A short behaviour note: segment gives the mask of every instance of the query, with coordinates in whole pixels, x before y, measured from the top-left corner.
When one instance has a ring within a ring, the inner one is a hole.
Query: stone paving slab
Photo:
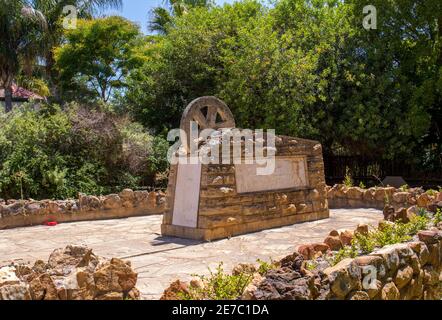
[[[84,244],[92,248],[96,254],[108,257],[120,257],[131,261],[132,265],[139,274],[138,286],[144,299],[158,299],[169,284],[176,279],[189,280],[192,274],[208,274],[208,268],[214,269],[223,261],[225,270],[230,271],[233,266],[239,263],[254,263],[258,259],[266,261],[283,257],[291,253],[301,244],[322,241],[331,230],[345,228],[354,229],[358,223],[376,224],[383,217],[381,211],[373,209],[332,209],[330,219],[323,220],[263,231],[214,242],[202,242],[160,236],[160,227],[162,219],[160,215],[113,220],[67,223],[52,227],[41,226],[4,230],[0,230],[0,265],[5,265],[13,261],[32,262],[38,259],[47,260],[50,253],[57,248],[62,248],[69,244]]]

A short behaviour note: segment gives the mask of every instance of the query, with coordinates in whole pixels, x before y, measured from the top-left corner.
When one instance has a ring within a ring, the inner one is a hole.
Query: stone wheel
[[[198,125],[198,130],[211,129],[218,130],[224,128],[235,128],[235,121],[232,112],[224,102],[215,97],[201,97],[191,102],[186,108],[183,114],[180,127],[187,134],[187,143],[189,143],[191,122],[196,122]]]

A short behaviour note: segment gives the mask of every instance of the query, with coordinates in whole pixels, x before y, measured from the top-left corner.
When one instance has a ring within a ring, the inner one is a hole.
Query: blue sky
[[[147,33],[147,22],[149,17],[149,13],[152,8],[159,6],[164,5],[165,0],[123,0],[123,6],[122,10],[113,10],[106,13],[107,14],[115,14],[123,16],[139,24],[142,28],[143,32]],[[215,0],[217,4],[230,3],[234,2],[234,0]]]

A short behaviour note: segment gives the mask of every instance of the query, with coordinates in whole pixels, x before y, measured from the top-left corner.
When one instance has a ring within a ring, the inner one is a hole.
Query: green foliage
[[[408,192],[409,188],[409,187],[406,183],[406,185],[401,186],[399,189],[403,192]]]
[[[413,216],[408,223],[403,223],[399,222],[393,223],[386,223],[382,225],[382,228],[377,228],[369,231],[367,235],[356,233],[350,246],[346,246],[337,252],[333,257],[330,263],[334,265],[346,258],[353,258],[359,255],[371,253],[377,248],[381,248],[385,246],[408,241],[421,230],[426,230],[429,226],[431,222],[437,221],[438,218],[434,217],[434,221],[430,217],[424,215],[424,216]]]
[[[65,95],[70,91],[74,91],[77,97],[79,91],[94,99],[100,99],[105,102],[112,98],[116,91],[125,88],[125,79],[131,69],[141,63],[136,55],[131,55],[139,40],[140,33],[136,25],[121,17],[114,16],[105,18],[90,20],[79,20],[76,28],[65,30],[66,43],[54,50],[57,70],[59,71],[61,84]]]
[[[223,267],[223,263],[220,263],[214,272],[209,269],[209,276],[198,276],[204,284],[204,288],[199,288],[191,286],[189,288],[188,293],[181,292],[179,295],[180,299],[185,300],[235,300],[242,295],[246,287],[252,279],[253,275],[244,272],[234,275],[225,274]]]
[[[349,167],[346,167],[346,175],[345,173],[343,184],[347,187],[353,187],[354,183],[353,180]]]
[[[269,270],[271,270],[277,268],[277,264],[276,262],[272,260],[269,262],[263,261],[259,259],[257,261],[259,265],[258,268],[257,272],[262,275],[266,274]]]
[[[6,115],[0,114],[0,198],[58,198],[75,197],[78,192],[89,194],[99,194],[112,192],[128,187],[136,188],[141,185],[147,185],[154,180],[155,173],[159,170],[164,170],[165,165],[159,160],[167,158],[163,140],[150,136],[141,126],[107,112],[86,109],[77,105],[71,105],[62,110],[57,105],[46,105],[37,112],[25,106]]]
[[[366,185],[361,181],[359,185],[360,188],[362,189],[366,189]]]
[[[441,209],[437,209],[437,211],[434,216],[434,223],[436,226],[440,223],[442,222],[442,211]]]
[[[378,30],[367,31],[362,26],[364,1],[280,0],[268,8],[255,1],[246,0],[221,7],[195,8],[182,15],[172,15],[164,21],[169,26],[164,35],[146,38],[148,58],[142,66],[130,73],[127,95],[122,102],[143,124],[159,133],[178,127],[182,112],[187,103],[200,96],[215,95],[226,101],[233,111],[239,128],[275,128],[279,134],[317,139],[323,144],[325,152],[384,158],[400,157],[407,161],[416,161],[416,154],[422,154],[418,161],[432,170],[440,169],[440,141],[441,71],[439,37],[428,30],[436,30],[440,4],[434,0],[427,4],[410,1],[375,1],[379,16]],[[415,20],[415,12],[421,12],[422,16]]]

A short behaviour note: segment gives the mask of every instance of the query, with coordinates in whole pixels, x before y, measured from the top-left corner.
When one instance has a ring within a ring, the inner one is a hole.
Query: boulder
[[[120,208],[122,205],[121,199],[119,195],[115,194],[112,194],[104,197],[103,204],[104,209],[108,210]]]
[[[429,203],[430,205],[431,200],[430,196],[426,193],[423,193],[416,198],[417,206],[423,208],[428,208]]]
[[[370,300],[370,298],[367,292],[363,291],[353,291],[355,292],[351,292],[348,297],[348,300]]]
[[[441,239],[442,241],[442,232],[438,231],[423,230],[423,231],[418,232],[418,239],[426,244],[433,244],[438,243]]]
[[[390,283],[385,284],[381,292],[381,299],[384,300],[399,300],[400,296],[400,293],[398,289],[393,282],[388,282]]]
[[[339,236],[327,236],[329,237],[325,238],[324,242],[332,251],[336,251],[340,250],[343,246],[341,240]]]
[[[398,192],[394,193],[392,198],[394,203],[400,204],[404,204],[408,202],[408,198],[409,194],[408,192]]]
[[[120,259],[114,258],[99,265],[93,275],[97,292],[99,293],[114,292],[122,292],[126,293],[135,287],[137,280],[137,273],[134,272],[131,267],[130,264],[123,261]]]
[[[343,230],[339,232],[339,237],[341,241],[342,245],[347,246],[351,245],[351,243],[353,239],[354,235],[352,231],[348,230]]]
[[[344,259],[336,265],[332,267],[328,268],[324,270],[324,274],[327,275],[330,284],[330,288],[333,293],[339,298],[344,299],[351,291],[355,290],[359,291],[362,287],[361,282],[361,268],[357,265],[353,259]]]
[[[368,235],[369,231],[369,226],[366,224],[359,224],[356,229],[354,233],[356,234],[360,234],[365,236]]]
[[[414,271],[413,272],[413,268],[409,266],[406,267],[399,270],[398,271],[394,280],[394,282],[396,286],[399,290],[403,288],[412,280]]]

